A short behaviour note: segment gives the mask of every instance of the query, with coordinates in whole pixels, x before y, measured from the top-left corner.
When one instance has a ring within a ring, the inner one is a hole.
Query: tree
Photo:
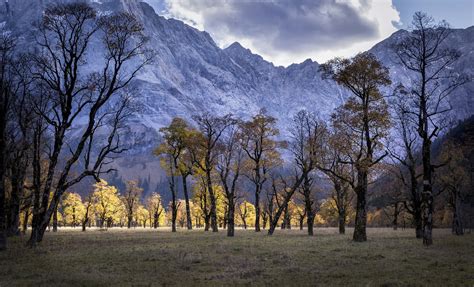
[[[448,163],[441,168],[438,178],[439,183],[442,189],[448,192],[447,201],[453,213],[452,230],[455,235],[464,235],[463,212],[463,204],[468,196],[470,187],[468,185],[468,173],[466,170],[465,166],[467,166],[465,158],[461,147],[449,141],[444,146],[440,156],[440,161]]]
[[[160,224],[161,215],[163,214],[164,208],[163,208],[160,194],[159,194],[155,192],[148,197],[147,202],[147,208],[149,213],[152,218],[152,221],[150,221],[150,225],[151,225],[156,229]]]
[[[146,228],[147,221],[149,220],[149,211],[143,206],[144,205],[138,204],[136,211],[136,223],[144,228]]]
[[[147,40],[142,33],[144,27],[129,13],[119,13],[98,17],[95,10],[85,3],[74,2],[49,6],[44,12],[37,41],[40,51],[32,54],[34,75],[37,80],[37,85],[45,89],[45,93],[35,99],[35,113],[41,116],[51,133],[52,142],[45,160],[48,161],[42,196],[33,217],[32,231],[29,244],[33,246],[42,241],[43,236],[51,217],[55,211],[64,192],[90,175],[98,180],[100,175],[112,171],[107,166],[113,156],[124,151],[120,139],[120,132],[123,127],[122,122],[129,114],[129,98],[125,94],[119,95],[141,69],[153,58],[144,47]],[[103,60],[99,68],[90,73],[84,67],[87,63],[86,57],[91,41],[100,35],[99,43],[103,43]],[[86,120],[79,131],[76,128],[80,119]],[[99,130],[104,137],[95,136]],[[71,173],[73,167],[78,172]],[[50,201],[50,190],[53,196]]]
[[[120,218],[120,213],[123,209],[123,204],[119,197],[118,190],[113,186],[109,186],[105,180],[101,180],[94,184],[94,191],[92,195],[92,199],[94,210],[97,216],[99,223],[100,228],[109,227],[115,218]]]
[[[383,169],[382,175],[378,178],[373,189],[371,202],[371,206],[375,206],[383,212],[386,216],[386,218],[391,220],[391,224],[394,230],[398,229],[399,222],[405,209],[407,198],[406,186],[403,182],[404,178],[398,174],[399,172],[399,166],[398,166],[387,163],[385,164],[381,164],[381,169]]]
[[[195,175],[197,180],[194,185],[193,196],[194,197],[193,202],[199,203],[196,206],[198,210],[197,214],[204,220],[204,231],[208,231],[210,227],[210,203],[209,194],[207,191],[207,187],[206,176],[201,172],[197,172]]]
[[[334,129],[344,137],[340,138],[350,144],[347,163],[353,165],[356,170],[357,178],[353,189],[357,196],[356,216],[353,240],[357,242],[367,241],[366,229],[367,219],[367,193],[370,172],[387,154],[376,155],[382,148],[382,141],[387,133],[390,126],[388,108],[379,88],[391,84],[388,70],[371,53],[361,53],[350,59],[334,59],[321,66],[323,78],[329,78],[348,89],[352,94],[344,105],[338,108],[332,116],[332,122]]]
[[[276,185],[272,184],[275,189],[274,193],[274,197],[278,205],[278,208],[275,213],[270,224],[268,234],[272,235],[277,225],[281,215],[284,211],[288,216],[288,205],[293,195],[312,171],[316,168],[322,148],[322,139],[323,141],[326,128],[318,123],[312,123],[307,112],[301,112],[295,117],[291,131],[292,138],[289,144],[290,151],[293,155],[295,167],[293,176],[289,179],[294,179],[290,183],[281,176],[280,180],[283,186],[280,195],[282,198],[281,202],[278,198],[278,193]]]
[[[393,148],[389,147],[390,155],[399,165],[399,172],[398,176],[402,182],[409,190],[409,203],[404,202],[405,209],[412,215],[415,226],[416,238],[423,238],[422,207],[422,202],[419,187],[418,178],[423,175],[418,172],[419,159],[418,156],[419,142],[416,133],[416,125],[417,119],[412,115],[416,114],[413,107],[407,102],[405,92],[403,86],[398,86],[395,92],[395,96],[391,105],[393,110],[396,134],[397,138],[390,141],[397,145]]]
[[[296,212],[298,216],[299,225],[299,229],[302,230],[303,230],[304,222],[305,217],[306,219],[306,209],[304,205],[296,205]]]
[[[93,201],[92,194],[89,194],[86,198],[84,204],[84,212],[82,216],[82,223],[81,221],[82,227],[82,231],[85,232],[86,230],[86,226],[89,222],[89,227],[92,220],[91,217],[91,210],[93,207]]]
[[[335,200],[333,195],[332,197],[326,199],[321,202],[320,210],[318,214],[319,214],[321,219],[324,223],[330,226],[339,226],[339,233],[344,235],[343,229],[341,232],[341,226],[346,227],[344,226],[352,220],[350,219],[355,217],[355,211],[349,203],[345,210],[345,217],[341,218],[338,205]],[[346,221],[341,225],[341,219]]]
[[[316,167],[311,163],[318,152],[317,148],[323,146],[322,141],[326,129],[322,123],[318,122],[317,118],[312,114],[305,110],[302,110],[295,115],[293,121],[293,126],[291,130],[293,140],[291,144],[295,157],[298,158],[297,163],[303,175],[304,175],[302,184],[299,190],[303,196],[305,209],[305,214],[307,221],[307,225],[308,235],[312,236],[313,234],[314,221],[317,209],[317,204],[314,193],[313,180],[310,172]]]
[[[27,57],[23,55],[3,55],[2,60],[3,65],[8,65],[4,69],[2,79],[4,89],[9,91],[4,91],[4,95],[10,94],[7,114],[9,120],[6,129],[6,153],[7,151],[6,163],[7,175],[10,187],[9,198],[6,205],[7,215],[7,236],[19,235],[20,211],[23,203],[31,203],[30,195],[25,188],[25,184],[29,165],[31,160],[32,130],[31,126],[34,119],[34,113],[31,112],[32,107],[28,97],[31,97],[32,79],[29,69],[29,62]],[[8,32],[0,30],[1,54],[8,53],[8,44],[9,40],[13,41],[13,45],[16,40],[10,36]],[[7,61],[13,61],[13,63],[8,64]]]
[[[5,181],[7,168],[7,127],[11,110],[11,103],[15,98],[12,85],[12,68],[14,64],[13,57],[16,41],[10,34],[3,31],[1,31],[0,40],[0,251],[6,249],[7,245],[7,231],[6,224],[5,203],[6,193],[5,189],[6,185]]]
[[[176,178],[177,172],[175,162],[179,154],[175,147],[171,146],[166,143],[162,143],[155,151],[155,154],[162,156],[160,162],[161,166],[167,170],[168,181],[169,187],[171,194],[171,201],[169,205],[170,210],[171,214],[171,222],[172,232],[176,232],[176,223],[178,208],[178,200],[177,193]]]
[[[224,132],[229,126],[234,125],[236,121],[229,115],[221,117],[214,116],[208,113],[203,113],[205,114],[193,116],[194,121],[197,123],[200,134],[194,133],[192,140],[195,144],[190,149],[194,164],[205,174],[207,189],[210,201],[210,215],[211,227],[213,232],[218,232],[216,196],[213,187],[212,174],[215,169],[216,162],[218,155],[218,146],[219,140]]]
[[[238,206],[238,212],[239,218],[238,222],[245,228],[246,230],[252,218],[254,218],[255,214],[255,206],[246,200],[243,200]]]
[[[123,201],[126,209],[127,215],[127,228],[130,228],[132,223],[134,214],[135,214],[138,207],[141,195],[143,193],[143,189],[138,186],[138,182],[134,180],[129,180],[126,184],[126,188],[125,193],[123,196]]]
[[[328,132],[324,141],[325,142],[320,161],[317,168],[324,173],[332,183],[333,187],[331,191],[331,200],[326,202],[331,205],[337,213],[338,219],[339,234],[345,234],[345,228],[348,216],[348,212],[351,207],[352,202],[351,187],[355,181],[353,166],[342,163],[341,161],[344,157],[344,151],[347,150],[347,146],[335,132]]]
[[[417,78],[405,93],[406,99],[414,108],[414,116],[416,120],[416,130],[422,142],[421,151],[422,155],[423,177],[422,205],[423,219],[423,244],[427,246],[432,245],[433,211],[433,171],[436,166],[431,163],[431,148],[432,140],[437,137],[445,124],[445,115],[450,109],[448,98],[458,87],[468,81],[467,77],[450,68],[460,57],[460,53],[454,48],[445,45],[451,32],[446,22],[435,23],[433,18],[422,12],[416,12],[413,17],[412,26],[412,31],[405,36],[394,46],[394,50],[398,57],[399,63]]]
[[[79,194],[72,192],[66,192],[62,201],[62,215],[65,225],[69,225],[75,227],[83,222],[84,218],[83,217],[86,212],[86,208],[82,201],[81,197]]]
[[[188,190],[187,185],[187,179],[192,173],[193,164],[191,154],[187,147],[192,143],[190,142],[192,133],[185,120],[178,118],[174,118],[169,126],[159,130],[163,135],[165,142],[157,151],[157,153],[163,153],[167,152],[172,158],[173,172],[181,176],[183,189],[183,193],[185,198],[186,218],[187,229],[192,230],[192,224]],[[174,178],[172,184],[175,188]]]
[[[274,159],[271,157],[276,155],[277,142],[273,138],[279,134],[279,130],[275,127],[276,123],[276,119],[266,114],[265,110],[261,110],[258,114],[253,117],[251,121],[243,123],[242,128],[242,138],[243,148],[251,162],[251,171],[248,177],[255,186],[255,231],[260,232],[260,194],[267,179],[267,172],[269,167],[274,163]]]
[[[226,219],[227,229],[227,236],[232,237],[234,234],[235,207],[237,194],[237,186],[241,171],[243,156],[243,151],[241,143],[240,132],[239,125],[235,124],[230,126],[220,140],[221,152],[218,156],[217,163],[217,170],[225,193],[225,197],[227,201]]]
[[[162,166],[168,170],[169,185],[172,197],[170,208],[171,208],[171,213],[172,231],[176,232],[176,221],[178,209],[177,198],[177,187],[175,177],[181,175],[184,193],[186,199],[187,221],[188,230],[192,228],[189,206],[189,198],[187,188],[187,178],[191,173],[192,169],[190,153],[185,150],[189,143],[188,139],[191,135],[191,133],[188,129],[186,122],[180,118],[174,118],[169,127],[161,128],[160,131],[163,135],[164,142],[155,150],[155,155],[162,155]]]

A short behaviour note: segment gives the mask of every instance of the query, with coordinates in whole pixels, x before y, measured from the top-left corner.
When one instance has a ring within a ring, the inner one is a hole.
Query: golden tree
[[[82,201],[81,196],[77,193],[71,192],[67,192],[64,196],[62,203],[62,212],[64,223],[73,227],[82,223],[85,212],[85,207]]]
[[[114,186],[110,186],[106,181],[102,179],[94,185],[94,191],[92,195],[92,199],[94,210],[99,220],[99,225],[102,229],[105,223],[106,227],[110,226],[116,220],[120,221],[122,225],[123,218],[126,214],[124,209],[123,204],[119,196],[118,191]]]

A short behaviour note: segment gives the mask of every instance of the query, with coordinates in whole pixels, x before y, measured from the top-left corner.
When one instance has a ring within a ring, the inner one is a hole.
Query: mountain
[[[172,118],[177,116],[191,120],[191,115],[205,111],[221,114],[231,113],[239,117],[248,118],[264,107],[272,115],[279,119],[278,125],[282,133],[286,133],[292,116],[301,109],[306,109],[316,112],[321,118],[326,119],[336,107],[343,103],[348,94],[342,88],[330,81],[322,80],[319,71],[319,64],[311,59],[286,67],[276,66],[242,46],[237,42],[224,49],[219,48],[208,33],[196,29],[174,19],[167,19],[156,14],[152,7],[146,3],[135,0],[97,0],[89,1],[101,14],[124,10],[133,14],[143,23],[146,35],[150,38],[149,46],[155,50],[157,55],[153,64],[144,68],[132,85],[132,90],[138,109],[128,124],[127,143],[132,147],[127,155],[115,161],[119,171],[112,179],[139,178],[144,182],[147,178],[148,192],[155,190],[163,177],[157,160],[152,154],[152,150],[160,141],[158,129],[169,124]],[[4,10],[0,19],[6,26],[20,34],[26,39],[31,39],[31,21],[40,17],[44,5],[61,0],[10,0],[10,14],[6,15]],[[402,30],[374,46],[371,50],[390,70],[394,84],[400,82],[408,84],[411,80],[409,73],[394,63],[394,55],[390,51],[390,45],[407,32]],[[474,40],[474,26],[466,29],[453,30],[449,40],[449,44],[460,49],[463,55],[456,65],[456,69],[466,72],[472,72]],[[470,83],[457,91],[451,98],[456,117],[461,120],[474,112],[474,101],[473,97],[474,85]]]

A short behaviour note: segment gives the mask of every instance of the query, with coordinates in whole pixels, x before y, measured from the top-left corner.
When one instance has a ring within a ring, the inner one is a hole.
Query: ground
[[[227,238],[224,230],[216,234],[199,230],[189,232],[184,230],[172,233],[165,229],[157,230],[141,229],[129,230],[117,228],[106,231],[92,230],[83,233],[78,229],[61,229],[56,233],[47,233],[42,243],[34,249],[25,248],[26,236],[9,240],[9,250],[0,254],[0,286],[105,285],[148,286],[191,285],[220,286],[224,285],[323,286],[332,285],[389,286],[425,285],[434,286],[474,286],[474,234],[469,234],[459,237],[452,235],[449,230],[434,230],[434,246],[427,248],[422,246],[422,242],[414,238],[414,230],[368,229],[369,240],[363,244],[350,241],[352,229],[340,236],[334,228],[317,228],[314,237],[308,237],[302,230],[278,231],[270,237],[264,232],[259,233],[249,230],[237,230],[235,238]]]

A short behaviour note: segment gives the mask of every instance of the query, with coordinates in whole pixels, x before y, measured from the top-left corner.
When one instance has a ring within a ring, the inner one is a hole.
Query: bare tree
[[[138,182],[134,180],[129,180],[126,184],[126,188],[125,192],[123,196],[123,199],[127,213],[127,228],[130,228],[132,223],[134,214],[139,203],[142,192],[143,194],[143,189],[138,186]]]
[[[317,122],[313,122],[308,112],[303,111],[298,113],[294,119],[293,128],[291,129],[292,139],[289,144],[289,148],[293,155],[294,156],[295,168],[291,183],[289,183],[281,177],[281,180],[283,184],[282,196],[282,200],[275,214],[272,219],[268,233],[270,235],[272,235],[278,223],[278,221],[282,213],[288,208],[288,204],[294,194],[303,182],[316,167],[318,158],[319,158],[325,131],[325,127],[321,124]]]
[[[235,207],[237,195],[237,184],[240,176],[243,157],[243,151],[241,143],[241,138],[239,125],[236,123],[230,126],[221,138],[221,152],[217,160],[217,170],[224,190],[227,203],[226,217],[227,229],[227,236],[231,237],[234,236]]]
[[[143,27],[133,16],[127,13],[118,13],[98,18],[94,9],[84,3],[74,3],[52,5],[45,10],[40,26],[37,43],[41,50],[32,55],[34,66],[34,73],[39,85],[46,89],[46,98],[35,99],[35,112],[39,114],[44,121],[51,136],[52,142],[49,146],[46,158],[47,168],[44,182],[42,186],[41,198],[33,216],[33,228],[29,242],[32,246],[40,242],[63,193],[86,177],[92,176],[99,181],[99,175],[113,170],[105,166],[113,160],[115,155],[124,151],[120,139],[120,133],[124,119],[129,115],[129,98],[123,91],[143,66],[150,62],[153,55],[145,49],[146,38],[142,35]],[[98,70],[87,74],[85,67],[91,40],[97,35],[101,38],[103,46],[103,64]],[[85,123],[79,130],[77,126],[80,119],[84,119]],[[97,136],[99,130],[105,135],[105,139]],[[74,133],[77,140],[68,140]],[[73,168],[78,171],[71,174]]]
[[[206,178],[207,192],[209,193],[210,203],[210,213],[211,227],[213,232],[218,232],[218,228],[216,208],[216,198],[212,181],[212,174],[215,169],[217,158],[219,154],[218,149],[219,140],[228,127],[234,125],[236,121],[232,117],[230,114],[222,117],[214,116],[208,113],[203,113],[205,114],[193,116],[194,120],[197,124],[201,135],[197,135],[194,141],[195,145],[190,150],[196,166],[205,173]]]
[[[331,196],[334,201],[336,209],[338,213],[338,225],[340,234],[345,234],[345,228],[348,215],[348,211],[352,203],[351,188],[355,187],[355,179],[354,170],[351,165],[346,165],[340,161],[345,158],[343,152],[345,145],[341,144],[341,140],[336,133],[327,133],[327,138],[323,141],[325,141],[323,152],[321,154],[321,158],[318,164],[318,169],[324,173],[332,183],[333,187]]]
[[[276,202],[279,199],[277,199],[279,187],[277,187],[278,185],[278,179],[274,172],[270,172],[269,175],[270,181],[271,179],[271,184],[266,186],[268,187],[265,190],[266,200],[264,201],[265,205],[264,206],[264,212],[267,214],[268,218],[268,222],[271,224],[273,220],[275,212],[278,207]]]
[[[253,117],[251,121],[243,123],[242,128],[243,148],[251,162],[251,171],[248,176],[248,177],[255,186],[255,206],[256,210],[255,215],[255,231],[260,232],[260,194],[267,179],[267,171],[272,163],[272,156],[275,152],[277,147],[277,142],[272,138],[280,133],[275,126],[276,122],[276,118],[266,115],[265,110],[261,110],[258,114]]]
[[[418,172],[417,167],[420,163],[417,154],[419,147],[419,143],[416,131],[417,119],[412,115],[415,113],[412,106],[406,102],[403,87],[399,86],[395,92],[394,99],[391,104],[394,116],[394,126],[397,134],[397,138],[391,141],[395,146],[388,146],[390,155],[399,165],[399,174],[397,175],[400,179],[402,183],[409,191],[409,200],[404,202],[404,208],[412,215],[415,226],[416,238],[423,238],[422,229],[422,215],[421,196],[418,180],[422,175]]]
[[[437,137],[445,125],[446,114],[450,109],[448,98],[459,86],[467,82],[468,78],[451,69],[452,65],[459,59],[460,54],[456,49],[447,47],[446,42],[451,32],[447,22],[435,23],[433,18],[422,12],[418,12],[413,16],[412,31],[395,45],[394,49],[401,65],[411,72],[416,78],[413,84],[406,91],[406,101],[410,101],[414,109],[414,116],[417,121],[416,130],[422,142],[423,187],[422,198],[423,226],[423,244],[427,246],[432,245],[433,211],[433,173],[435,166],[431,161],[431,148],[432,140]]]
[[[32,107],[29,98],[31,95],[31,86],[32,79],[29,70],[29,63],[28,58],[24,55],[17,55],[9,72],[11,81],[10,90],[14,97],[10,100],[9,123],[7,126],[7,152],[6,165],[10,188],[10,196],[7,205],[8,209],[7,220],[7,236],[19,235],[19,223],[21,202],[23,198],[28,197],[24,188],[29,164],[31,160],[31,146],[32,142],[31,137],[32,132],[31,125],[34,119],[34,113],[31,113]]]
[[[314,234],[313,230],[315,217],[317,210],[317,203],[314,195],[315,189],[313,185],[313,178],[311,174],[312,169],[316,167],[310,164],[310,156],[304,154],[312,151],[306,151],[307,148],[312,146],[313,148],[322,147],[322,142],[319,141],[322,139],[324,129],[323,124],[318,121],[314,114],[310,113],[303,109],[294,116],[294,124],[292,130],[293,140],[291,145],[295,155],[295,157],[299,158],[298,164],[304,176],[300,191],[304,199],[305,213],[307,221],[307,227],[308,235],[312,236]],[[317,153],[317,151],[315,150],[311,152]]]

